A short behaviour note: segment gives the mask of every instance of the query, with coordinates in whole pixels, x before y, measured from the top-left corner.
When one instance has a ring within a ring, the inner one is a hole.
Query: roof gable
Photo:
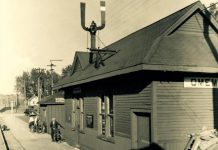
[[[203,5],[199,1],[195,3],[194,2],[194,6],[193,4],[191,5],[192,7],[181,17],[168,29],[165,31],[164,35],[168,35],[175,31],[179,27],[183,24],[188,20],[190,20],[190,17],[193,17],[193,14],[196,14],[196,12],[202,15],[203,17],[204,15],[204,19],[209,20],[209,23],[210,21],[211,25],[213,25],[215,30],[217,30],[218,29],[218,25],[216,21]],[[199,21],[198,23],[200,23]]]
[[[76,72],[79,72],[83,70],[88,64],[88,52],[76,52],[74,58],[73,65],[72,63],[72,67],[71,71],[72,70],[70,74],[72,75],[73,74]]]
[[[73,64],[72,74],[78,71],[81,71],[82,69],[80,62],[78,57],[75,57],[75,60]]]
[[[175,32],[182,32],[191,33],[208,34],[217,34],[216,32],[216,28],[214,27],[210,21],[210,19],[205,16],[200,10],[196,10],[193,14],[184,21],[178,28],[174,30],[171,34]]]
[[[215,24],[210,20],[214,20],[214,19],[201,11],[200,7],[193,7],[196,8],[191,10],[195,12],[189,12],[189,15],[185,14],[186,18],[183,17],[182,20],[179,20],[180,24],[176,23],[170,30],[166,31],[163,36],[159,37],[159,39],[155,41],[152,47],[151,51],[144,61],[149,64],[179,66],[190,66],[213,67],[217,67],[218,59],[218,38],[217,33],[216,22]]]

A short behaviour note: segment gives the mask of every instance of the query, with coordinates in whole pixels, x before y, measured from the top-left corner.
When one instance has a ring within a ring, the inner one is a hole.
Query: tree
[[[42,98],[51,94],[51,74],[49,71],[45,70],[40,70],[36,68],[32,68],[29,74],[29,72],[22,72],[24,73],[20,76],[17,76],[16,79],[16,83],[15,88],[17,92],[18,93],[23,95],[28,99],[35,95],[38,95],[38,89],[40,90]],[[60,79],[60,75],[59,75],[55,72],[53,72],[53,83],[55,84]]]
[[[62,69],[62,72],[61,77],[63,78],[67,76],[68,76],[71,71],[72,67],[72,65],[70,65],[66,66],[66,67]]]
[[[215,3],[211,3],[209,7],[209,11],[218,22],[218,10]]]

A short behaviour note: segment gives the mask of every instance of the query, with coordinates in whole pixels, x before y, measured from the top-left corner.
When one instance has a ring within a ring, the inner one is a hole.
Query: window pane
[[[114,130],[113,121],[113,117],[110,117],[110,136],[113,137],[114,135]]]
[[[113,96],[111,94],[109,97],[109,113],[112,114],[113,114]]]
[[[105,100],[103,95],[101,98],[101,113],[105,113]]]
[[[102,135],[105,135],[106,133],[106,119],[105,112],[106,114],[105,100],[103,95],[101,98],[101,110],[102,120],[101,125],[102,123],[102,127],[101,131]]]
[[[75,108],[75,100],[73,100],[72,103],[72,115],[70,119],[70,116],[67,116],[70,121],[71,118],[72,128],[75,128],[77,126],[75,125],[76,121]]]
[[[83,114],[84,110],[84,102],[83,98],[80,98],[79,102],[80,102],[79,106],[80,104],[80,130],[82,131],[84,128],[84,112]]]
[[[80,115],[80,130],[83,130],[84,126],[84,114],[82,112]]]
[[[105,114],[103,115],[102,116],[102,135],[105,135],[106,133],[106,118]]]
[[[108,113],[109,111],[109,116],[108,118],[109,120],[108,119],[109,123],[108,128],[109,126],[108,133],[109,131],[108,135],[112,137],[114,136],[114,126],[113,113],[114,113],[113,106],[113,95],[109,95],[108,99],[109,97],[109,103],[108,101],[109,108],[107,109],[109,109]]]

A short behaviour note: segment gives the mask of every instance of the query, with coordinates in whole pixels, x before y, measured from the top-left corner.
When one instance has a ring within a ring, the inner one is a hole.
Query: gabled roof
[[[57,84],[55,85],[55,89],[76,85],[110,77],[141,70],[177,71],[190,72],[199,72],[216,73],[218,72],[217,65],[217,56],[218,42],[217,31],[218,27],[216,21],[208,15],[208,12],[200,2],[196,2],[177,12],[133,33],[118,41],[106,47],[109,49],[119,50],[119,52],[104,61],[105,66],[96,69],[93,64],[89,64],[82,72],[75,74],[62,80]],[[197,24],[197,28],[204,28],[198,32],[200,33],[185,31],[187,25],[192,28],[193,20],[198,22],[194,22],[195,26]],[[194,19],[200,17],[200,19]],[[205,31],[205,29],[210,31]]]
[[[38,100],[38,97],[34,95],[32,97],[27,100],[30,101],[37,99],[35,100]]]
[[[88,61],[89,57],[89,53],[87,52],[81,52],[77,51],[75,54],[74,59],[72,66],[71,73],[70,73],[71,75],[76,72],[76,71],[82,69],[83,71],[88,64],[90,62]]]

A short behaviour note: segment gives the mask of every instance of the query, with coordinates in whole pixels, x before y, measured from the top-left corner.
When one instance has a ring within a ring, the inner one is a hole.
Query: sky
[[[86,51],[89,46],[88,34],[81,28],[80,21],[80,2],[86,2],[86,26],[89,26],[92,20],[95,20],[98,25],[100,25],[100,19],[99,0],[48,0],[0,0],[0,94],[14,94],[15,78],[23,73],[23,71],[29,71],[33,68],[38,68],[49,69],[50,60],[59,59],[63,60],[53,63],[58,66],[54,68],[57,73],[61,73],[62,68],[72,63],[73,61],[75,51]],[[106,0],[106,27],[100,31],[99,36],[103,43],[97,43],[98,46],[103,47],[112,43],[124,37],[129,34],[138,30],[158,20],[171,14],[196,1],[197,0],[125,0]],[[218,2],[218,0],[202,0],[201,2],[207,6],[213,2]]]

